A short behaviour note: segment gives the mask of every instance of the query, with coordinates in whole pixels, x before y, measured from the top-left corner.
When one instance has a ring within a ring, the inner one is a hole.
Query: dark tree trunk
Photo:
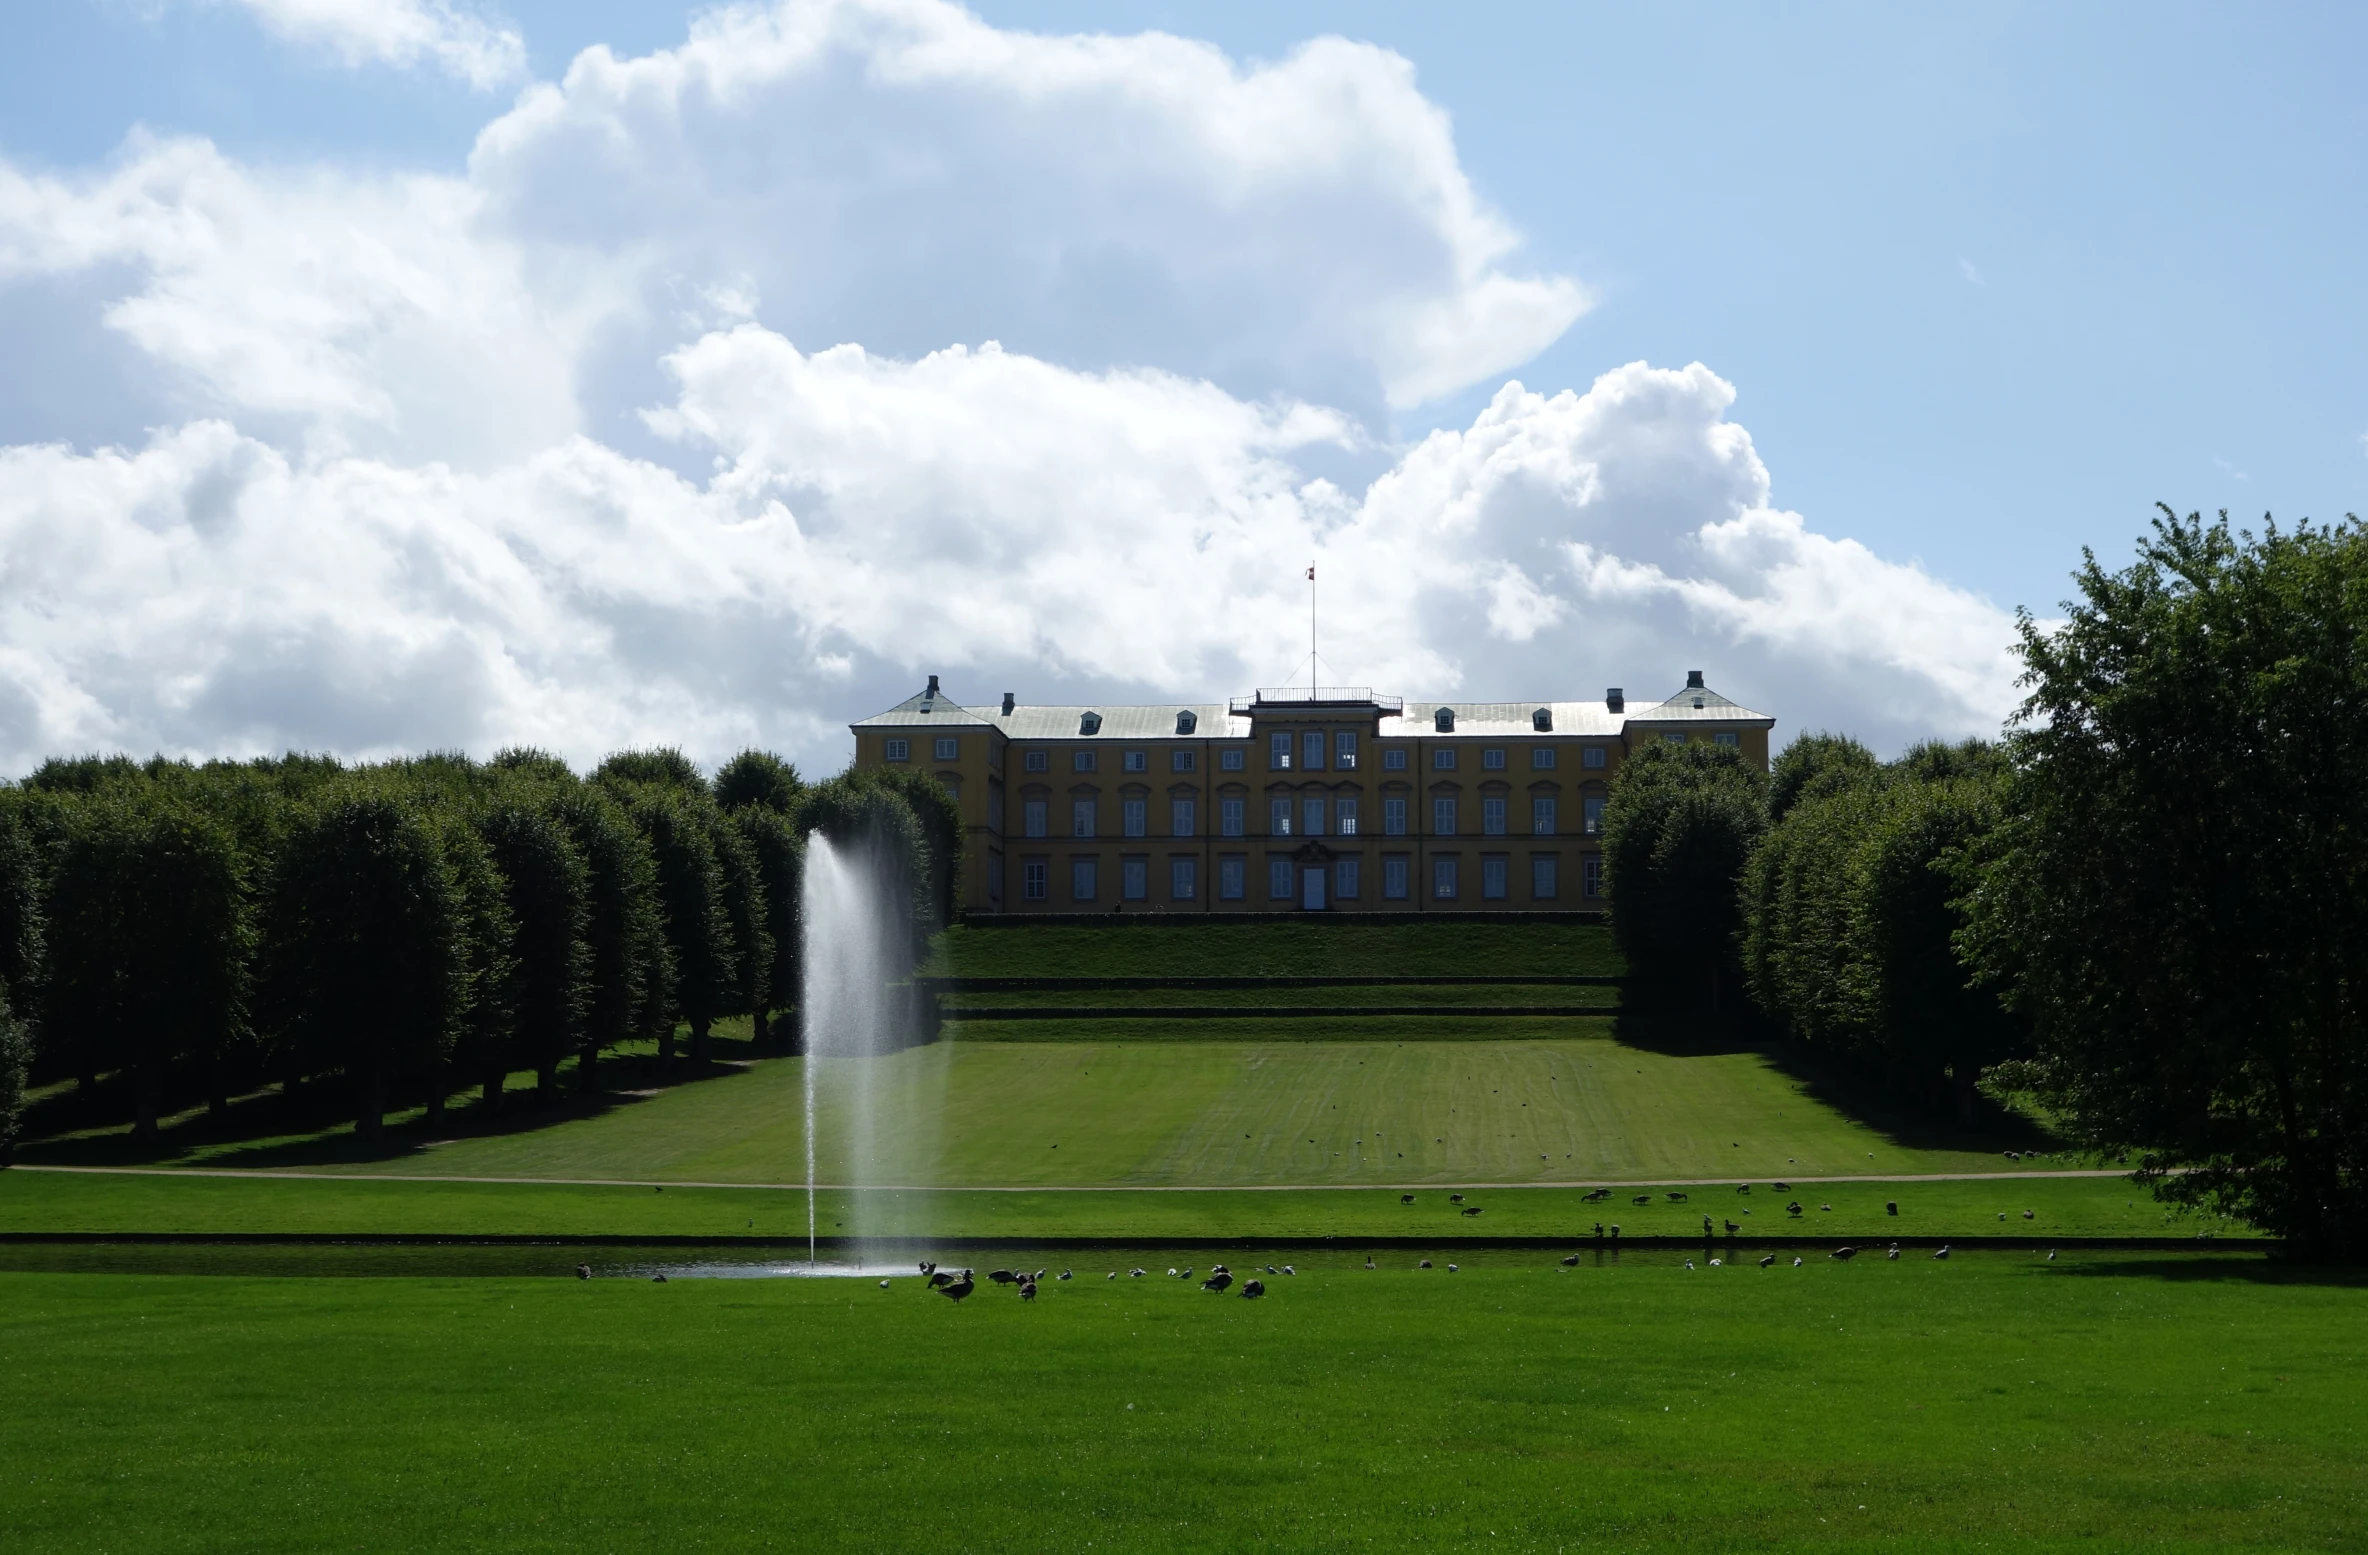
[[[767,1010],[761,1005],[752,1010],[752,1039],[754,1051],[761,1054],[770,1050],[770,1024]]]
[[[481,1088],[482,1104],[489,1115],[499,1115],[503,1107],[506,1078],[506,1073],[497,1069],[488,1072],[484,1075]]]
[[[152,1140],[158,1135],[161,1106],[161,1065],[152,1060],[138,1062],[135,1071],[136,1114],[135,1135],[140,1138]]]
[[[659,1038],[658,1058],[661,1069],[667,1069],[672,1067],[675,1055],[675,1034],[673,1022],[669,1021],[663,1026]]]
[[[382,1136],[385,1102],[383,1077],[374,1065],[363,1081],[357,1123],[357,1132],[363,1139],[375,1142]]]
[[[538,1067],[537,1078],[538,1103],[545,1106],[555,1103],[558,1097],[558,1060],[547,1060]]]
[[[580,1091],[587,1094],[596,1094],[599,1090],[598,1065],[599,1049],[597,1044],[587,1044],[581,1052],[577,1074],[577,1084]]]
[[[693,1018],[691,1025],[691,1056],[694,1062],[704,1062],[708,1056],[709,1021],[705,1016]]]

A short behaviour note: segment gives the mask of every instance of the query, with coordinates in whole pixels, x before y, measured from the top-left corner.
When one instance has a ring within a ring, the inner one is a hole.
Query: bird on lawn
[[[1373,1270],[1377,1267],[1373,1258],[1369,1253],[1364,1264],[1364,1268],[1368,1270]]]
[[[1460,1214],[1466,1217],[1475,1217],[1483,1213],[1483,1207],[1467,1205],[1461,1209]]]
[[[1139,1278],[1144,1277],[1147,1271],[1140,1267],[1135,1267],[1130,1272],[1130,1278]]]
[[[1117,1276],[1117,1271],[1111,1271],[1106,1275],[1106,1279],[1109,1280],[1114,1281]]]
[[[1036,1298],[1038,1290],[1035,1280],[1026,1280],[1019,1285],[1019,1295],[1024,1302],[1033,1302]]]
[[[917,1266],[920,1273],[925,1279],[935,1274],[939,1266],[933,1261],[920,1261]]]
[[[1061,1281],[1068,1281],[1072,1279],[1072,1271],[1065,1269],[1056,1277]]]
[[[588,1280],[591,1276],[591,1269],[589,1264],[581,1263],[577,1266],[576,1273],[578,1280]]]
[[[888,1279],[881,1279],[878,1287],[884,1290],[891,1288],[891,1281]]]
[[[969,1296],[975,1288],[975,1281],[970,1270],[965,1269],[960,1276],[943,1287],[941,1293],[958,1304]]]
[[[1950,1249],[1948,1246],[1944,1245],[1934,1252],[1933,1257],[1936,1260],[1945,1260],[1949,1257]]]
[[[2050,1250],[2047,1255],[2047,1261],[2054,1261],[2056,1256],[2055,1250]]]
[[[1796,1256],[1793,1261],[1793,1267],[1799,1268],[1803,1266],[1803,1258]]]
[[[1464,1195],[1460,1193],[1450,1194],[1450,1202],[1460,1204],[1464,1202]]]
[[[1451,1263],[1447,1265],[1448,1272],[1457,1272],[1459,1267],[1456,1263]]]
[[[1897,1243],[1893,1243],[1889,1248],[1886,1255],[1888,1260],[1895,1261],[1899,1258],[1900,1250]]]
[[[1269,1274],[1276,1274],[1280,1271],[1272,1264],[1264,1266],[1265,1272]]]
[[[1758,1266],[1763,1269],[1773,1266],[1776,1261],[1776,1256],[1772,1254],[1763,1257],[1759,1262]]]
[[[1009,1284],[1016,1283],[1023,1277],[1007,1269],[997,1269],[989,1271],[987,1277],[990,1281],[997,1284]]]
[[[1422,1269],[1429,1269],[1433,1267],[1431,1260],[1425,1259],[1419,1261],[1418,1267]]]
[[[653,1276],[652,1283],[664,1283],[668,1282],[668,1276],[662,1272]]]
[[[955,1282],[955,1276],[931,1265],[932,1271],[928,1278],[927,1283],[930,1288],[941,1290]]]
[[[1254,1299],[1265,1295],[1265,1287],[1262,1281],[1253,1278],[1244,1284],[1241,1294],[1244,1299]]]
[[[1282,1273],[1287,1276],[1294,1275],[1295,1271],[1292,1265],[1286,1263],[1282,1268]]]
[[[1833,1259],[1839,1261],[1848,1261],[1855,1257],[1857,1249],[1853,1246],[1844,1246],[1834,1250],[1829,1256]]]
[[[1732,1237],[1738,1234],[1740,1229],[1738,1223],[1732,1220],[1723,1220],[1722,1224],[1727,1235]]]
[[[1412,1194],[1401,1194],[1401,1203],[1406,1204],[1413,1204],[1416,1200],[1416,1196]]]
[[[1560,1260],[1561,1264],[1566,1267],[1575,1266],[1580,1262],[1580,1255],[1573,1253]]]
[[[1234,1282],[1231,1273],[1219,1270],[1201,1283],[1201,1288],[1206,1291],[1222,1292]]]

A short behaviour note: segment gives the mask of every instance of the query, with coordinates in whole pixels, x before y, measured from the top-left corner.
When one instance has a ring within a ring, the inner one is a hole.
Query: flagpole
[[[1318,671],[1315,566],[1310,564],[1307,575],[1310,585],[1310,618],[1311,652],[1310,667],[1311,703],[1316,699]]]

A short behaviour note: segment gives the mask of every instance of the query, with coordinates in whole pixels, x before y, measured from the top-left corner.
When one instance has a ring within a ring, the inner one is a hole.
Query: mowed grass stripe
[[[1765,1182],[1747,1196],[1717,1188],[1628,1185],[1599,1202],[1579,1188],[1474,1188],[1454,1204],[1448,1188],[1024,1188],[819,1190],[815,1222],[821,1235],[1030,1238],[1368,1238],[1559,1237],[1587,1243],[1593,1224],[1619,1225],[1626,1237],[1697,1234],[1703,1214],[1734,1221],[1750,1235],[1793,1235],[1823,1246],[1903,1237],[2156,1237],[2210,1230],[2233,1239],[2242,1228],[2173,1214],[2124,1179],[1974,1179],[1795,1185],[1805,1215],[1795,1220]],[[66,1173],[0,1172],[0,1233],[21,1236],[136,1234],[695,1237],[802,1243],[807,1224],[805,1192],[795,1187],[708,1187],[277,1176],[222,1177],[187,1173]],[[54,1268],[51,1252],[0,1246],[0,1267]]]
[[[1165,1014],[1171,1009],[1262,1012],[1280,1009],[1347,1012],[1375,1006],[1413,1013],[1475,1012],[1482,1007],[1518,1007],[1552,1011],[1576,1006],[1591,1014],[1619,1007],[1620,989],[1606,985],[1439,984],[1412,982],[1337,984],[1322,986],[1257,985],[1245,987],[1065,988],[1027,987],[961,991],[940,996],[947,1015],[971,1014],[980,1007],[1057,1009],[1087,1007],[1149,1015]]]
[[[927,972],[940,976],[1073,977],[1483,975],[1493,973],[1619,975],[1626,970],[1605,925],[1567,922],[1353,924],[1286,920],[1259,922],[1138,923],[1092,926],[1036,924],[955,928],[941,935]]]

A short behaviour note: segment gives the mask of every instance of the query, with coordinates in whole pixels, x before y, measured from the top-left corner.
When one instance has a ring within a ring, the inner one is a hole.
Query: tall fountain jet
[[[845,1180],[851,1188],[877,1181],[881,1162],[878,1108],[887,1093],[880,1060],[912,1044],[915,1006],[904,979],[910,958],[909,929],[898,910],[899,895],[887,877],[882,849],[862,839],[834,842],[817,830],[807,840],[802,889],[804,939],[801,1011],[810,1264],[815,1254],[819,1092],[826,1081],[836,1105],[829,1110],[845,1134],[832,1144],[842,1153]]]

